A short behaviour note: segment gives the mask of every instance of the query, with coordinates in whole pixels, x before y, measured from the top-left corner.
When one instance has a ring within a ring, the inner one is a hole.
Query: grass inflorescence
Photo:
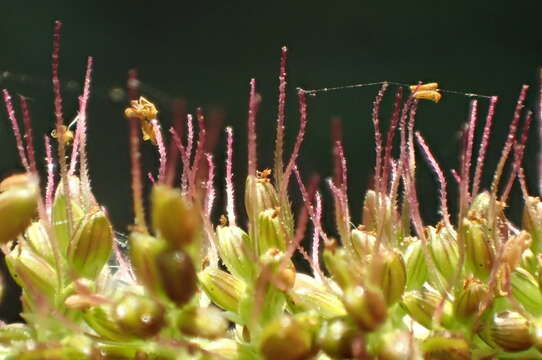
[[[56,124],[53,138],[45,136],[47,177],[38,176],[30,115],[24,96],[20,98],[24,126],[21,130],[9,91],[2,92],[25,173],[9,176],[0,183],[0,241],[12,277],[22,287],[23,323],[0,326],[0,359],[191,359],[292,360],[315,359],[459,359],[542,358],[542,201],[528,192],[522,162],[533,113],[524,109],[528,86],[522,88],[493,179],[486,191],[481,180],[498,98],[466,93],[471,100],[467,126],[463,132],[460,164],[452,173],[458,189],[458,208],[455,214],[448,210],[448,180],[425,138],[415,128],[416,111],[424,100],[439,101],[447,92],[434,83],[410,85],[383,81],[373,104],[372,121],[374,128],[376,157],[372,189],[365,194],[360,224],[354,224],[349,209],[347,160],[339,135],[333,138],[334,173],[326,184],[332,196],[336,229],[326,230],[319,178],[303,179],[297,167],[308,121],[307,96],[338,89],[298,90],[299,128],[291,154],[284,153],[287,49],[283,47],[279,77],[279,98],[273,170],[259,169],[256,124],[261,99],[254,79],[250,81],[247,144],[248,172],[243,192],[234,188],[234,130],[226,127],[225,212],[215,224],[211,216],[216,199],[214,158],[206,146],[209,136],[203,110],[187,116],[185,137],[177,127],[162,130],[155,104],[141,95],[136,71],[129,72],[128,89],[130,100],[124,114],[129,126],[134,221],[128,235],[128,252],[121,251],[105,209],[93,197],[86,152],[86,107],[91,91],[92,58],[89,58],[75,129],[64,124],[59,76],[60,23],[56,23],[53,52],[53,82]],[[423,224],[416,186],[416,152],[423,154],[439,185],[440,221],[432,225]],[[513,184],[519,185],[525,202],[521,227],[507,219],[506,204]],[[146,140],[158,150],[158,171],[144,176],[139,149]],[[391,120],[385,135],[381,130],[380,105],[390,87],[396,87]],[[481,102],[489,104],[480,142],[474,142]],[[304,202],[296,215],[290,202],[293,181]],[[312,269],[309,274],[298,271],[292,257],[299,252]],[[310,250],[301,245],[310,222],[313,232]],[[145,208],[144,181],[151,181],[150,206]],[[235,197],[244,197],[244,212],[235,208]],[[58,164],[53,159],[56,144]]]

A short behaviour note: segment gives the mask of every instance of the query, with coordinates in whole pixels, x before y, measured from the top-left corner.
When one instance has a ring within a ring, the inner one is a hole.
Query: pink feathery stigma
[[[166,150],[160,126],[157,120],[153,119],[151,122],[156,140],[158,149],[159,157],[159,169],[158,182],[162,182],[164,179],[166,170],[167,158]]]
[[[464,148],[462,157],[463,157],[461,174],[460,195],[460,206],[465,207],[469,205],[470,201],[469,187],[470,177],[470,172],[472,156],[472,151],[474,139],[474,135],[476,126],[477,118],[478,104],[478,100],[475,99],[471,101],[470,112],[469,124],[467,129],[466,140],[466,147]]]
[[[189,157],[176,130],[173,127],[169,129],[172,136],[173,140],[181,156],[181,160],[183,164],[183,172],[181,178],[181,187],[183,192],[186,192],[188,187],[187,183],[188,179],[188,175],[190,171]],[[189,113],[188,117],[191,118],[191,116]]]
[[[295,166],[293,170],[295,176],[299,186],[302,197],[303,203],[306,204],[307,209],[308,213],[311,218],[314,216],[313,207],[311,203],[309,201],[309,195],[307,191],[301,178],[301,176],[298,170],[297,166]]]
[[[286,46],[283,46],[281,50],[281,59],[279,77],[279,92],[278,105],[277,124],[275,144],[274,162],[275,164],[275,178],[278,182],[282,181],[283,163],[284,131],[285,131],[285,115],[286,93],[286,84],[287,86],[286,77],[287,76],[286,69],[286,63],[288,51]]]
[[[25,96],[20,95],[19,97],[23,118],[23,122],[25,130],[25,134],[24,136],[26,143],[26,148],[28,156],[28,161],[31,172],[37,173],[37,169],[35,157],[35,150],[33,142],[31,120],[29,108]]]
[[[147,176],[152,185],[153,185],[157,182],[156,181],[152,173],[150,171],[149,173],[148,171]]]
[[[382,182],[383,186],[387,186],[390,169],[392,158],[393,141],[398,123],[401,109],[401,103],[403,92],[402,87],[398,87],[395,96],[394,108],[392,117],[386,138],[386,143],[385,147],[383,163],[383,167]]]
[[[143,229],[146,229],[143,201],[143,194],[142,177],[140,145],[138,129],[138,118],[129,118],[130,138],[130,151],[131,163],[132,183],[132,187],[135,217],[135,224]]]
[[[523,159],[526,142],[527,142],[530,125],[533,119],[533,112],[528,110],[526,117],[519,142],[517,142],[514,148],[514,155],[512,164],[512,168],[507,182],[505,188],[501,197],[501,201],[506,203],[511,191],[514,180],[517,175],[521,165]]]
[[[522,110],[524,106],[524,103],[529,85],[523,85],[516,105],[512,121],[509,126],[509,130],[497,167],[495,171],[493,182],[491,186],[492,192],[496,193],[498,189],[500,179],[502,175],[504,168],[506,162],[513,145],[515,141],[516,132],[518,124],[520,120]]]
[[[299,128],[294,147],[284,174],[282,185],[280,190],[281,194],[282,194],[286,194],[287,189],[289,180],[293,169],[296,165],[296,161],[299,154],[300,148],[304,138],[307,121],[307,105],[306,101],[305,94],[301,89],[298,89],[299,102],[300,112],[300,121]],[[283,199],[285,196],[283,195]]]
[[[79,154],[79,148],[80,136],[81,134],[79,130],[80,126],[79,125],[79,120],[77,117],[78,121],[78,122],[73,140],[72,147],[71,158],[69,167],[68,171],[68,175],[71,176],[75,173],[77,162],[77,158]]]
[[[205,215],[209,218],[211,214],[213,206],[216,196],[216,192],[214,188],[215,166],[213,160],[213,156],[207,152],[205,155],[207,161],[208,173],[208,177],[206,183],[206,199],[204,207],[204,211]]]
[[[376,154],[375,171],[375,186],[378,192],[383,190],[382,185],[383,187],[381,175],[382,167],[382,136],[380,128],[379,119],[379,111],[380,105],[382,101],[386,90],[388,86],[388,82],[384,82],[375,99],[373,103],[372,121],[373,121],[375,140],[375,150]]]
[[[235,213],[234,206],[235,208],[234,197],[233,170],[233,131],[231,127],[226,127],[227,140],[226,163],[226,180],[225,178],[226,186],[226,209],[228,220],[230,224],[235,225],[236,223]]]
[[[219,142],[224,126],[223,126],[225,119],[225,112],[221,109],[211,109],[208,114],[206,124],[207,122],[206,129],[207,129],[206,138],[204,149],[205,153],[214,153],[215,149]]]
[[[447,204],[447,186],[446,179],[439,165],[426,142],[419,132],[415,133],[418,144],[425,155],[428,162],[430,166],[433,170],[437,176],[438,180],[440,184],[440,207],[444,222],[448,225],[450,225],[449,214]]]
[[[414,177],[416,163],[415,165],[414,139],[414,127],[416,116],[418,103],[418,99],[414,100],[410,109],[409,119],[408,126],[408,145],[409,165],[409,169]]]
[[[257,164],[257,148],[256,121],[256,117],[259,106],[261,100],[259,95],[256,92],[256,83],[255,79],[251,79],[250,84],[249,111],[248,109],[248,132],[247,136],[248,142],[248,175],[256,176]]]
[[[15,113],[9,92],[5,88],[3,91],[3,97],[6,108],[7,113],[11,123],[12,128],[15,138],[21,162],[24,167],[26,171],[30,171],[30,169],[23,142],[19,126],[16,118]]]
[[[342,177],[341,172],[341,164],[338,156],[337,155],[337,149],[335,145],[337,141],[342,141],[342,120],[338,117],[334,117],[331,121],[331,137],[332,151],[333,173],[333,180],[335,183],[339,183]]]
[[[54,181],[54,164],[52,155],[52,151],[49,136],[44,136],[45,143],[46,161],[47,175],[46,192],[45,201],[46,207],[46,211],[49,217],[50,217],[52,209],[53,198],[53,194],[55,186]]]
[[[495,107],[498,100],[498,96],[492,96],[490,100],[489,108],[487,113],[486,120],[483,131],[482,140],[479,148],[476,166],[473,183],[472,192],[472,197],[475,197],[478,193],[480,185],[483,168],[488,145],[491,132],[492,125],[495,112]]]
[[[139,96],[139,87],[140,83],[138,77],[138,73],[136,69],[131,69],[128,73],[128,77],[127,86],[128,96],[129,100],[137,100]]]
[[[189,181],[189,186],[192,190],[194,197],[197,190],[196,187],[197,175],[201,160],[204,154],[204,151],[206,139],[206,130],[203,112],[201,108],[197,108],[197,114],[196,114],[198,122],[198,139],[193,162],[191,167]]]

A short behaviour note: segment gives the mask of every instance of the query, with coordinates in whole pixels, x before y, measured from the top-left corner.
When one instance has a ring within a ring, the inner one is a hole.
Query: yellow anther
[[[140,120],[142,133],[143,135],[143,140],[149,140],[155,145],[157,144],[153,126],[152,121],[156,120],[158,112],[155,105],[144,97],[141,97],[137,100],[132,100],[130,105],[131,106],[125,109],[125,116],[128,118],[136,118]]]
[[[51,136],[59,141],[61,141],[66,145],[70,145],[73,140],[74,136],[73,132],[66,127],[65,125],[61,125],[60,127],[60,131],[59,132],[55,129],[51,131]]]

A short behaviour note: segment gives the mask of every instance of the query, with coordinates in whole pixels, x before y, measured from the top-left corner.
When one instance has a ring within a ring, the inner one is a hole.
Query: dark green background
[[[158,104],[164,126],[170,124],[168,99],[179,96],[185,98],[190,111],[201,105],[208,111],[224,111],[226,124],[234,126],[237,137],[235,150],[237,183],[242,183],[245,172],[245,132],[249,78],[256,77],[263,100],[258,120],[261,167],[270,167],[276,114],[277,82],[280,46],[289,46],[288,126],[289,146],[297,128],[296,86],[311,88],[384,80],[412,83],[419,81],[438,81],[442,88],[500,96],[487,166],[486,184],[495,165],[521,84],[533,84],[528,106],[535,108],[538,68],[542,63],[541,1],[294,1],[281,3],[273,1],[216,2],[114,1],[32,1],[4,2],[0,8],[0,73],[7,70],[10,75],[1,79],[0,87],[29,96],[41,156],[41,136],[53,128],[50,72],[53,20],[58,19],[64,23],[61,46],[61,77],[64,84],[64,114],[67,119],[74,118],[87,55],[93,55],[95,62],[91,103],[88,108],[90,165],[95,196],[109,211],[118,230],[124,232],[131,220],[127,127],[122,115],[124,103],[113,103],[108,94],[112,88],[124,85],[128,68],[138,68],[142,83],[157,90],[145,93]],[[316,172],[327,178],[331,173],[329,126],[331,117],[338,116],[343,120],[345,150],[348,158],[352,209],[357,223],[362,192],[366,189],[374,162],[371,104],[377,88],[363,88],[309,98],[309,128],[301,156],[300,166],[305,177]],[[466,118],[468,98],[460,96],[447,96],[438,104],[423,102],[419,110],[418,127],[447,171],[457,165],[458,131]],[[20,168],[13,139],[4,109],[0,113],[0,174],[5,175]],[[425,219],[430,223],[438,220],[435,182],[424,162],[420,164],[418,185]],[[536,193],[537,182],[536,155],[538,147],[535,124],[527,153],[526,166],[530,188]],[[155,170],[156,164],[152,146],[145,144],[146,170]],[[391,89],[383,105],[383,122],[387,123],[392,94]],[[222,137],[215,152],[219,163],[224,158]],[[512,199],[512,218],[518,219],[518,202]],[[481,101],[480,118],[485,118],[487,101]],[[331,211],[331,204],[326,194],[325,210]],[[450,178],[452,199],[456,194]]]

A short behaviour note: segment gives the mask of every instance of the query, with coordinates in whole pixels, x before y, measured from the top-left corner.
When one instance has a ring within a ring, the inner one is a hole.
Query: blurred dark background
[[[488,184],[497,160],[521,85],[532,84],[527,107],[537,109],[538,69],[542,64],[542,34],[539,23],[542,6],[541,1],[340,1],[334,2],[312,1],[270,2],[248,1],[229,2],[75,1],[4,1],[0,15],[1,50],[0,55],[0,87],[29,97],[39,157],[43,158],[42,135],[50,132],[54,123],[50,72],[53,20],[63,21],[60,74],[63,85],[65,119],[69,121],[75,117],[87,56],[93,56],[95,63],[88,115],[90,164],[93,189],[98,200],[107,208],[118,231],[124,232],[132,220],[127,125],[122,115],[126,102],[120,98],[128,69],[137,68],[144,87],[142,93],[157,104],[164,129],[171,125],[171,99],[184,98],[189,112],[202,105],[208,115],[234,127],[235,135],[236,183],[243,184],[245,171],[246,120],[249,78],[256,77],[263,100],[258,118],[260,168],[271,166],[276,109],[280,47],[286,44],[289,49],[288,70],[287,145],[291,147],[298,126],[295,87],[314,88],[387,80],[409,83],[439,81],[441,88],[499,96],[484,185]],[[330,129],[331,118],[342,118],[345,151],[349,164],[350,199],[354,222],[358,222],[362,195],[367,188],[374,164],[373,128],[370,119],[373,100],[378,86],[324,94],[308,98],[309,126],[301,154],[300,167],[305,178],[315,173],[327,178],[332,172]],[[423,102],[419,109],[417,127],[423,134],[449,177],[452,206],[455,191],[449,170],[457,166],[458,132],[466,118],[469,100],[466,96],[446,95],[439,104]],[[6,113],[3,108],[0,112],[0,175],[4,176],[21,169]],[[418,185],[424,219],[428,222],[438,221],[436,181],[421,158]],[[539,148],[535,123],[524,162],[532,194],[538,192],[536,157]],[[157,163],[153,147],[147,143],[144,147],[145,169],[155,171]],[[390,88],[382,106],[382,127],[387,128],[394,88]],[[521,208],[517,190],[511,198],[510,216],[518,222]],[[221,177],[224,143],[221,131],[215,154]],[[11,321],[18,311],[10,305],[4,306],[0,317]],[[480,101],[480,124],[486,119],[487,99]],[[326,210],[332,210],[327,188],[322,184]],[[214,216],[219,215],[224,207],[218,202]],[[329,218],[327,229],[333,233],[332,222]],[[216,185],[221,189],[223,184],[219,177]]]

